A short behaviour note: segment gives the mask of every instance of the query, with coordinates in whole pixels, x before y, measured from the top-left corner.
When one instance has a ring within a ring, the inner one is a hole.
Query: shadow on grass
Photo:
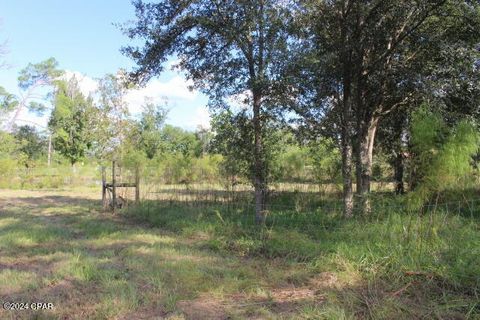
[[[220,319],[236,316],[240,318],[298,317],[311,318],[379,318],[452,317],[478,314],[474,301],[479,285],[473,283],[477,256],[471,254],[475,248],[475,226],[466,226],[462,220],[434,221],[438,233],[427,236],[429,219],[423,216],[411,223],[411,230],[406,234],[407,220],[401,215],[377,218],[347,220],[321,212],[311,215],[287,211],[273,212],[277,219],[265,228],[253,226],[252,211],[229,210],[222,206],[192,207],[179,202],[174,204],[148,202],[138,207],[130,207],[123,217],[99,212],[99,201],[66,196],[47,196],[1,199],[0,208],[0,301],[44,301],[54,303],[57,309],[43,312],[44,317],[97,318],[142,318],[165,317],[182,314],[191,319],[210,319],[213,314]],[[0,318],[17,317],[15,313],[0,311]],[[29,318],[41,314],[31,310],[21,315]],[[408,270],[418,271],[417,275],[405,276]],[[318,275],[333,274],[328,280]],[[238,216],[250,218],[245,223]],[[298,297],[298,292],[304,292],[305,296]],[[292,220],[303,221],[297,225]]]

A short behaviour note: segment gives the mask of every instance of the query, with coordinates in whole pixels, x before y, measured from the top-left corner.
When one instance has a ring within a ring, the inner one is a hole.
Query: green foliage
[[[143,111],[140,119],[137,125],[139,133],[139,142],[141,147],[144,151],[148,159],[152,159],[165,149],[163,144],[164,142],[161,130],[164,124],[167,114],[165,107],[153,104],[154,103],[147,102],[143,107]]]
[[[93,136],[92,120],[95,114],[92,99],[84,97],[79,88],[77,80],[74,77],[68,81],[62,81],[58,82],[57,89],[54,101],[54,109],[51,114],[49,122],[49,127],[53,133],[53,141],[55,148],[64,156],[69,159],[70,163],[73,165],[85,156],[88,149],[92,146]]]
[[[58,62],[52,57],[46,60],[35,64],[29,63],[26,68],[22,69],[18,78],[19,87],[24,90],[25,90],[32,86],[42,86],[51,84],[52,82],[63,74],[63,71],[58,69]]]
[[[11,158],[7,157],[0,157],[0,175],[2,179],[5,183],[0,184],[2,188],[12,187],[11,178],[13,178],[15,175],[17,171],[17,161]]]
[[[236,114],[229,110],[214,115],[212,122],[212,129],[214,136],[211,142],[211,148],[213,152],[221,154],[223,157],[221,168],[224,178],[228,181],[235,177],[246,177],[253,183],[255,179],[256,173],[255,163],[252,161],[255,152],[254,139],[254,130],[252,122],[247,112],[243,111]],[[265,173],[269,173],[266,177],[267,181],[271,181],[280,170],[278,161],[276,160],[283,151],[285,138],[286,133],[279,128],[275,123],[266,121],[262,128],[262,152],[261,156]]]
[[[0,175],[2,180],[6,182],[2,184],[0,180],[0,185],[5,188],[12,186],[11,180],[15,175],[17,173],[17,169],[22,163],[26,158],[21,149],[23,144],[16,139],[14,135],[0,130]]]
[[[320,182],[324,182],[326,181],[335,183],[338,182],[341,176],[341,157],[339,148],[335,144],[332,139],[319,139],[319,140],[312,142],[309,147],[310,149],[310,154],[312,158],[312,164],[315,181]]]
[[[3,131],[0,130],[0,157],[6,157],[12,155],[13,153],[18,151],[18,145],[14,135],[11,134],[7,132]]]
[[[185,130],[181,128],[170,125],[165,125],[160,133],[160,137],[163,144],[163,152],[166,154],[182,155],[185,157],[199,155],[199,143],[194,133]]]
[[[420,184],[409,196],[411,209],[419,209],[423,204],[434,196],[439,196],[441,192],[449,190],[461,190],[467,187],[466,181],[470,180],[473,172],[472,157],[478,152],[480,137],[477,128],[471,123],[467,121],[460,121],[454,128],[448,129],[439,116],[423,107],[412,116],[412,148],[415,152],[415,166],[416,173],[420,177]]]
[[[123,71],[121,70],[116,74],[108,74],[99,80],[99,86],[97,91],[98,101],[92,111],[92,132],[95,138],[92,142],[92,154],[101,161],[110,160],[115,157],[120,153],[121,144],[128,141],[131,134],[136,132],[134,123],[128,119],[129,115],[128,107],[124,99],[127,88]]]
[[[214,135],[211,145],[212,152],[221,154],[223,158],[221,165],[221,171],[223,176],[228,179],[236,176],[247,177],[249,173],[249,159],[251,156],[252,142],[248,127],[249,123],[247,117],[243,114],[233,115],[232,111],[226,111],[214,115],[211,122]]]
[[[197,182],[208,183],[212,183],[216,182],[220,180],[220,174],[219,169],[223,159],[221,155],[216,154],[210,155],[207,154],[199,158],[197,158],[193,165],[193,171],[197,172],[194,174],[197,178]]]
[[[429,106],[424,104],[417,111],[412,114],[411,139],[413,150],[420,155],[425,156],[431,155],[438,146],[441,145],[445,137],[446,126],[441,117],[441,115],[430,110]],[[428,159],[424,160],[428,162]]]
[[[178,153],[176,154],[169,154],[165,156],[162,162],[163,174],[164,181],[169,184],[174,183],[190,183],[196,180],[196,174],[192,171],[193,159],[192,157]]]
[[[138,169],[141,171],[148,165],[149,160],[145,153],[140,151],[133,146],[129,144],[124,144],[120,154],[120,159],[116,159],[121,161],[121,166],[127,168],[135,170]]]
[[[42,115],[48,109],[44,102],[51,97],[52,92],[48,90],[47,94],[43,94],[40,96],[33,95],[36,89],[55,86],[60,81],[59,78],[64,74],[63,70],[58,69],[58,63],[54,57],[50,58],[35,64],[29,63],[26,68],[22,69],[18,77],[18,87],[25,92],[20,97],[16,97],[17,105],[15,108],[27,107],[29,111],[33,112],[39,115]]]
[[[410,214],[402,211],[405,207],[401,201],[389,201],[383,209],[378,209],[372,218],[358,217],[353,220],[342,220],[340,211],[297,213],[288,213],[281,209],[273,209],[270,213],[265,227],[256,227],[252,218],[248,216],[248,207],[229,209],[229,206],[215,205],[199,208],[183,205],[165,206],[161,203],[144,203],[139,207],[131,207],[126,213],[134,218],[190,238],[198,238],[197,245],[227,256],[248,257],[248,261],[259,258],[271,261],[287,261],[291,264],[301,262],[313,275],[327,271],[337,273],[339,284],[344,280],[354,286],[349,292],[356,298],[341,305],[349,309],[360,308],[361,301],[353,302],[365,293],[363,286],[379,286],[381,292],[396,292],[418,277],[421,282],[412,289],[416,293],[415,298],[424,302],[441,304],[451,298],[439,298],[443,295],[462,297],[471,304],[480,288],[478,247],[480,243],[475,230],[478,224],[476,219],[453,214],[447,207],[438,208],[436,216]],[[379,307],[385,302],[380,302],[374,312],[392,312],[397,315],[404,312],[390,305],[386,310]],[[456,310],[463,313],[468,312],[470,307],[451,306]],[[480,207],[477,202],[471,209],[473,214],[478,215]],[[419,272],[420,275],[408,276],[407,272]],[[430,290],[435,290],[435,295],[430,294]],[[416,309],[412,312],[427,312]],[[401,298],[409,299],[407,294]]]
[[[307,149],[297,145],[293,144],[283,146],[284,150],[278,157],[275,162],[273,170],[273,175],[282,181],[307,181],[308,177],[307,167],[309,164],[309,154]]]
[[[0,85],[0,118],[9,112],[15,109],[18,105],[18,101],[15,95],[12,94],[8,92],[2,87]]]
[[[32,165],[33,161],[38,159],[46,152],[48,141],[43,137],[42,137],[34,127],[25,125],[26,126],[21,126],[16,129],[14,134],[18,144],[20,145],[19,151],[23,153],[26,157],[27,162],[24,163],[27,167]]]

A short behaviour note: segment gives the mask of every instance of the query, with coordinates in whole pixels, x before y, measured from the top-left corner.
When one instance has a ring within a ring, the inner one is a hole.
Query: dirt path
[[[299,268],[280,261],[252,260],[218,255],[204,248],[201,241],[156,229],[141,227],[121,217],[115,217],[98,211],[99,205],[96,192],[80,191],[61,191],[49,192],[0,190],[0,302],[21,302],[25,310],[0,310],[0,319],[28,319],[36,316],[48,318],[73,319],[97,318],[102,319],[170,319],[291,318],[309,308],[314,308],[325,300],[324,288],[335,282],[334,275],[325,273],[314,279],[303,280],[303,284],[299,284],[298,278],[306,277]],[[53,309],[31,310],[43,302],[42,307],[53,305]]]

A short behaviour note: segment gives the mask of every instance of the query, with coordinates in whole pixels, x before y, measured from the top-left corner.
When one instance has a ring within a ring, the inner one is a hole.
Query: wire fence
[[[185,185],[147,184],[143,183],[141,187],[142,201],[140,209],[146,211],[149,215],[177,214],[179,219],[200,219],[211,218],[244,224],[253,224],[255,219],[255,210],[254,193],[251,187],[247,185],[239,185],[234,188],[228,189],[218,184],[197,184]],[[315,188],[312,184],[302,185],[298,183],[290,185],[283,183],[281,188],[276,189],[268,195],[264,213],[267,226],[285,226],[303,228],[316,227],[314,228],[332,229],[336,225],[335,221],[342,217],[344,206],[338,191],[325,192],[321,185]],[[395,196],[392,192],[374,193],[370,199],[371,209],[370,214],[366,216],[361,214],[360,208],[355,208],[355,214],[370,219],[381,219],[391,213],[410,214],[421,216],[434,214],[441,215],[460,215],[466,218],[476,219],[480,218],[480,198],[477,191],[473,192],[469,190],[467,196],[461,199],[444,197],[441,201],[426,203],[420,208],[413,211],[409,210],[407,198]]]
[[[61,166],[41,167],[26,167],[0,168],[0,188],[23,189],[53,189],[69,187],[94,187],[101,184],[101,173],[100,168],[78,164],[75,166]]]
[[[254,221],[255,212],[254,193],[252,186],[244,182],[232,184],[230,180],[220,180],[205,182],[166,183],[162,180],[161,173],[153,168],[148,168],[143,171],[140,186],[141,205],[147,210],[156,210],[160,215],[163,210],[186,210],[192,214],[197,215],[209,212],[222,215],[234,221]],[[297,223],[301,224],[320,223],[328,216],[342,216],[343,204],[341,200],[341,186],[334,183],[288,182],[284,181],[270,183],[265,209],[267,223]],[[101,181],[101,167],[76,165],[76,168],[65,166],[60,167],[28,168],[17,169],[14,175],[9,177],[0,175],[0,186],[11,188],[59,188],[67,186],[87,186],[98,188],[100,197]],[[415,214],[423,215],[432,213],[453,214],[476,218],[480,216],[480,193],[477,186],[477,190],[467,190],[459,196],[442,198],[438,201],[424,204]],[[393,183],[386,181],[377,181],[372,184],[371,210],[370,219],[390,212],[409,213],[406,198],[393,196]],[[135,180],[135,168],[121,167],[117,171],[117,183],[127,183]],[[118,194],[132,203],[135,196],[134,188],[119,188]],[[111,181],[111,168],[106,167],[107,181]],[[355,208],[358,216],[360,212],[359,208]]]

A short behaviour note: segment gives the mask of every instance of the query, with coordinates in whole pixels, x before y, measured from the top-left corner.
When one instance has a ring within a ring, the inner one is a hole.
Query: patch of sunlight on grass
[[[85,240],[85,244],[94,248],[99,249],[111,248],[114,249],[121,249],[122,247],[126,247],[142,245],[146,249],[140,249],[140,251],[144,250],[143,254],[152,253],[148,251],[149,246],[157,245],[161,246],[166,244],[168,245],[173,244],[177,241],[171,237],[145,233],[131,232],[133,231],[121,232],[120,231],[109,234],[105,234],[99,237],[92,238],[86,241]]]
[[[326,319],[339,320],[352,320],[357,318],[348,312],[344,308],[334,305],[329,304],[325,305],[305,306],[299,310],[299,319],[323,319],[328,320]]]
[[[69,237],[69,231],[58,227],[36,225],[25,223],[26,224],[21,223],[14,226],[0,237],[0,248],[25,247],[29,247],[41,244],[43,245],[49,242],[56,242]]]
[[[21,220],[17,218],[7,217],[8,218],[4,218],[0,219],[0,228],[6,227],[7,226],[11,226],[12,224],[19,223]]]
[[[102,250],[108,255],[107,251],[110,251],[115,252],[116,248],[120,249],[124,246],[128,246],[133,244],[133,241],[123,239],[120,237],[113,239],[109,236],[105,236],[105,237],[96,238],[85,240],[84,243],[85,245],[94,249],[98,249]]]
[[[114,318],[118,315],[127,311],[131,312],[138,308],[140,301],[136,287],[131,283],[123,279],[117,280],[110,279],[102,282],[104,290],[103,297],[98,315],[98,318],[104,318],[109,319]]]
[[[168,320],[184,320],[186,319],[184,315],[174,314],[169,316],[165,319]]]
[[[1,236],[0,237],[0,248],[12,249],[12,247],[28,247],[36,245],[38,243],[35,240],[24,232],[10,232],[6,234]]]
[[[91,257],[80,251],[74,251],[73,253],[69,254],[67,259],[60,264],[60,267],[56,271],[55,275],[57,278],[72,277],[78,280],[87,282],[95,280],[101,275],[101,272],[97,266],[98,261]]]
[[[81,206],[67,205],[69,206],[57,206],[45,205],[42,209],[41,213],[45,216],[61,214],[64,215],[68,215],[77,214],[85,211],[85,208]]]
[[[153,284],[156,290],[161,291],[166,295],[165,300],[169,297],[177,296],[182,299],[195,297],[197,293],[205,291],[216,286],[216,279],[214,279],[207,273],[205,273],[202,267],[197,262],[189,260],[173,261],[167,260],[155,255],[149,255],[155,250],[152,248],[141,247],[131,251],[124,262],[133,273],[137,274],[140,279],[147,283]],[[168,305],[168,300],[163,302]],[[144,255],[139,253],[144,251]]]
[[[172,244],[176,242],[176,239],[168,236],[148,233],[136,233],[126,237],[134,241],[144,242],[150,244],[155,244],[159,243],[166,244]]]
[[[0,272],[0,294],[7,295],[13,292],[20,291],[28,289],[35,289],[38,284],[36,274],[32,272],[21,271],[9,269],[5,269]]]
[[[337,277],[338,275],[338,280],[335,284],[336,287],[340,289],[340,288],[356,286],[360,285],[365,279],[362,276],[360,272],[357,268],[354,263],[349,260],[338,254],[330,256],[331,261],[328,262],[335,266],[336,272]]]
[[[245,265],[235,259],[227,259],[216,256],[209,252],[202,252],[191,248],[163,246],[160,244],[152,246],[129,247],[125,252],[126,258],[124,262],[142,281],[149,284],[155,292],[162,294],[162,302],[168,309],[168,305],[173,306],[177,300],[191,299],[196,297],[199,293],[206,292],[213,296],[220,298],[227,294],[252,288],[258,281],[258,275],[249,265]]]
[[[117,233],[121,233],[120,227],[116,224],[112,222],[108,222],[95,220],[84,220],[75,226],[80,229],[87,237],[95,237],[99,238],[111,236]]]

